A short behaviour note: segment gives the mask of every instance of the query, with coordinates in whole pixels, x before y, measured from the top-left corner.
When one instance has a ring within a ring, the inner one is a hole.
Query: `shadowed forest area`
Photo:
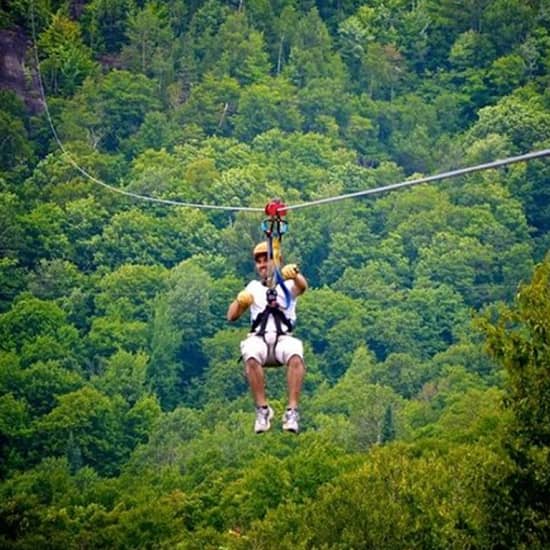
[[[283,247],[285,261],[297,263],[311,285],[299,302],[296,335],[305,343],[307,372],[300,408],[301,434],[282,433],[279,421],[286,403],[285,369],[269,369],[267,387],[277,421],[268,434],[253,434],[254,407],[239,360],[239,343],[248,331],[247,318],[228,325],[226,307],[254,274],[251,249],[262,237],[262,213],[191,208],[128,197],[109,188],[166,201],[262,208],[274,196],[291,205],[351,193],[550,147],[550,5],[542,0],[166,0],[15,0],[0,3],[0,395],[0,547],[8,549],[272,549],[549,548],[550,538],[550,162],[540,159],[392,192],[290,211]],[[39,74],[43,80],[48,110],[40,95]]]

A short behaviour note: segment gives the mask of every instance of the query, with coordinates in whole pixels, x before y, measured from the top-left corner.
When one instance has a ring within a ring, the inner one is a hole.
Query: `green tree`
[[[420,359],[425,359],[436,353],[441,351],[456,341],[464,330],[468,315],[461,296],[444,284],[437,287],[416,287],[404,294],[404,304],[388,307],[384,310],[373,310],[373,320],[367,323],[366,334],[367,343],[380,359],[384,360],[390,353],[409,353]]]
[[[379,439],[380,443],[387,443],[391,441],[395,438],[395,429],[393,417],[393,410],[391,405],[388,405],[385,410],[380,431]]]
[[[159,78],[160,82],[166,82],[166,75],[162,78],[163,73],[174,70],[170,65],[171,51],[175,37],[170,27],[168,16],[168,11],[165,6],[153,2],[147,4],[140,10],[130,15],[128,19],[126,34],[129,43],[122,48],[121,56],[126,66],[131,70],[135,72],[139,71],[151,78]]]
[[[155,469],[169,467],[177,464],[183,447],[199,435],[201,428],[201,412],[197,409],[185,408],[180,406],[169,412],[163,413],[157,417],[149,433],[148,441],[134,451],[128,463],[129,470],[135,469],[139,471],[148,466]]]
[[[475,238],[444,233],[438,233],[428,246],[419,249],[419,256],[415,274],[418,281],[424,281],[428,278],[433,284],[442,283],[450,286],[463,295],[468,304],[479,307],[491,292],[491,287],[493,280],[491,276],[491,269],[495,261],[495,252],[492,247],[484,245]],[[501,288],[495,288],[498,292]]]
[[[23,257],[26,261],[32,263],[36,262],[38,258],[51,259],[61,257],[61,258],[69,256],[70,244],[64,230],[65,216],[63,210],[56,204],[49,202],[41,202],[34,209],[29,212],[22,214],[19,219],[23,231],[25,242]]]
[[[320,289],[312,289],[300,298],[299,307],[299,325],[297,330],[304,340],[309,342],[315,353],[321,354],[327,349],[328,343],[327,335],[330,329],[335,326],[338,322],[352,318],[361,319],[362,314],[361,303],[341,293],[325,287]]]
[[[19,544],[23,541],[29,541],[40,546],[50,544],[57,546],[70,546],[70,536],[67,530],[68,524],[67,505],[82,492],[83,486],[89,486],[92,476],[89,469],[84,469],[79,481],[83,482],[80,489],[71,477],[70,465],[65,457],[61,458],[46,458],[37,465],[24,472],[19,472],[2,485],[2,504],[0,512],[5,529],[2,534],[2,542],[8,547]],[[51,525],[46,518],[50,513],[55,516],[55,526]],[[65,506],[65,512],[60,511]]]
[[[459,70],[464,70],[487,65],[492,60],[494,56],[489,39],[486,35],[476,32],[472,30],[468,30],[457,37],[453,45],[449,54],[449,59],[453,67]]]
[[[525,62],[521,56],[517,54],[510,54],[496,59],[492,64],[488,75],[492,85],[495,95],[500,97],[510,93],[524,83],[527,69]]]
[[[45,362],[39,361],[22,372],[22,383],[20,389],[34,416],[38,416],[50,412],[55,406],[59,396],[77,389],[83,386],[84,382],[83,378],[77,373],[69,371],[61,366],[57,361],[49,361]]]
[[[364,75],[362,80],[365,82],[368,92],[371,97],[387,99],[392,100],[400,81],[403,77],[402,74],[405,69],[402,56],[398,49],[392,44],[382,45],[374,42],[368,45],[366,53],[362,62]]]
[[[57,359],[62,360],[66,366],[76,368],[82,348],[77,330],[71,325],[67,323],[66,313],[54,302],[41,300],[23,292],[17,299],[9,310],[0,316],[0,340],[2,349],[17,351],[27,365],[39,360]]]
[[[97,215],[106,209],[110,211],[123,204],[124,199],[107,193],[97,185],[87,179],[67,158],[63,152],[58,149],[43,158],[35,168],[31,176],[24,182],[21,195],[29,201],[36,200],[52,202],[63,208],[72,201],[94,198],[97,205]],[[74,161],[91,174],[104,181],[115,181],[124,177],[126,167],[122,165],[120,156],[101,153],[97,150],[99,138],[94,132],[91,126],[87,127],[90,131],[83,131],[92,116],[91,113],[81,110],[77,112],[73,111],[74,100],[69,100],[62,115],[63,121],[59,126],[59,133],[64,141],[78,135],[83,139],[66,143],[67,151]],[[82,215],[90,213],[86,211]]]
[[[263,518],[270,508],[283,501],[291,489],[291,482],[288,470],[283,465],[276,457],[260,457],[245,470],[243,477],[228,484],[222,495],[221,507],[227,511],[224,518],[227,525],[233,528],[241,529],[247,526],[254,520]]]
[[[10,306],[15,297],[26,287],[26,271],[20,267],[18,260],[4,257],[0,259],[0,284],[3,292],[0,295],[0,312],[5,312]]]
[[[424,383],[428,382],[435,374],[435,368],[431,366],[431,362],[422,362],[409,353],[390,353],[383,362],[374,363],[369,370],[368,379],[370,383],[386,385],[392,388],[398,394],[408,399],[413,398],[421,389]]]
[[[22,251],[23,247],[23,233],[19,216],[22,209],[22,205],[15,194],[7,192],[0,192],[0,254],[3,260],[16,259]]]
[[[102,53],[118,53],[126,40],[126,31],[129,17],[133,10],[135,5],[133,0],[94,0],[86,5],[83,16],[83,24],[86,36],[93,50]]]
[[[333,51],[331,36],[316,7],[314,7],[299,20],[292,43],[288,63],[283,72],[293,84],[300,88],[306,85],[312,79],[326,78],[339,80],[343,80],[345,73],[344,65],[338,54]]]
[[[117,268],[124,264],[154,265],[159,263],[169,268],[179,261],[196,253],[213,247],[213,228],[208,222],[204,213],[196,210],[179,209],[171,211],[167,217],[159,218],[135,208],[115,214],[110,223],[104,228],[103,235],[94,237],[96,247],[95,262]]]
[[[212,69],[215,74],[224,75],[235,78],[240,84],[244,86],[266,80],[269,74],[270,66],[262,34],[248,24],[246,15],[241,12],[236,12],[229,15],[222,24],[213,45],[219,47],[219,52],[216,56],[218,60]]]
[[[149,330],[146,322],[137,320],[127,320],[118,315],[118,312],[110,315],[93,317],[87,337],[87,342],[90,353],[99,364],[99,368],[101,368],[101,360],[110,356],[120,350],[124,350],[135,353],[147,349],[149,338]]]
[[[491,30],[491,40],[496,46],[498,51],[504,53],[509,52],[511,48],[520,44],[525,40],[531,30],[535,27],[536,5],[515,0],[494,0],[489,4],[485,13],[485,17],[487,28]]]
[[[299,19],[299,14],[292,2],[288,2],[282,9],[280,13],[273,23],[273,36],[271,40],[268,40],[268,46],[271,50],[272,65],[275,67],[275,74],[279,76],[288,60],[291,45],[296,41],[297,23]]]
[[[347,370],[351,362],[353,353],[358,345],[364,341],[365,333],[365,327],[359,315],[356,313],[351,314],[349,318],[339,321],[327,330],[326,334],[327,348],[320,359],[321,365],[321,370],[329,380],[336,380]]]
[[[68,296],[75,287],[80,287],[83,282],[83,276],[75,265],[68,261],[59,259],[41,260],[38,265],[35,271],[29,275],[28,288],[32,294],[41,299],[46,300],[53,300]]]
[[[428,60],[428,51],[430,44],[428,33],[432,21],[427,8],[427,2],[421,2],[411,5],[410,10],[400,14],[399,23],[399,30],[397,38],[397,44],[401,52],[403,52],[407,65],[419,73],[423,73],[426,68]]]
[[[470,30],[478,32],[482,31],[484,15],[487,8],[492,2],[489,0],[483,0],[479,2],[472,0],[468,0],[459,6],[449,0],[444,0],[440,2],[429,1],[429,9],[432,14],[437,25],[442,30],[450,31],[455,33]]]
[[[3,479],[9,474],[11,469],[15,469],[24,465],[24,449],[30,425],[30,417],[27,404],[25,400],[16,398],[13,393],[9,392],[5,393],[3,389],[0,399],[0,456],[2,459],[0,463],[0,477]]]
[[[154,216],[135,208],[130,210],[117,213],[111,220],[110,224],[105,227],[102,235],[94,238],[96,245],[96,253],[94,259],[96,263],[114,268],[129,263],[148,265],[152,265],[159,262],[170,263],[176,259],[172,249],[165,246],[162,240],[162,229]]]
[[[274,129],[257,136],[252,143],[252,148],[255,153],[263,153],[268,163],[268,174],[270,178],[281,183],[286,193],[299,192],[302,197],[318,197],[320,192],[327,186],[327,194],[335,188],[341,189],[341,182],[336,171],[336,167],[345,167],[356,160],[354,153],[344,148],[338,139],[318,133],[284,132],[279,129]],[[318,218],[307,212],[302,215],[298,213],[293,219],[293,227],[297,227],[288,236],[293,239],[298,234],[305,233],[307,240],[311,235],[307,234],[310,227],[315,231],[323,231],[318,226]],[[331,168],[335,170],[334,181],[327,182]],[[325,217],[336,218],[332,211]]]
[[[2,105],[0,112],[0,133],[3,137],[0,143],[0,177],[9,171],[22,171],[26,162],[33,160],[33,145],[29,138],[29,133],[25,124],[25,109],[21,100],[12,92],[5,90],[0,90],[0,102]]]
[[[121,142],[135,132],[143,122],[147,112],[159,110],[160,104],[157,91],[154,82],[141,74],[135,74],[122,70],[112,70],[104,76],[86,80],[67,108],[63,112],[63,119],[62,128],[73,137],[85,142],[92,136],[94,147],[100,144],[102,148],[108,151],[115,151]]]
[[[370,380],[376,364],[374,355],[364,345],[360,345],[356,349],[350,362],[349,368],[333,386],[322,386],[313,397],[310,405],[315,413],[332,414],[342,414],[350,419],[353,434],[354,448],[365,448],[375,443],[379,436],[379,431],[385,408],[388,403],[393,403],[397,406],[402,401],[392,389],[378,384],[372,384]]]
[[[201,381],[201,394],[206,402],[232,400],[247,393],[248,387],[241,365],[237,363],[239,351],[239,343],[245,335],[242,329],[227,329],[218,331],[211,338],[203,339],[202,343],[205,355],[208,359],[208,366]]]
[[[126,413],[124,417],[124,433],[126,445],[132,451],[136,446],[147,442],[151,431],[155,425],[161,414],[161,408],[157,398],[153,395],[148,395],[144,393],[135,401],[135,394],[127,393],[126,397],[131,405],[131,407]],[[145,369],[143,365],[142,368],[135,368],[134,372],[139,371],[140,382],[145,380]],[[128,391],[128,385],[124,390]]]
[[[371,259],[359,268],[346,268],[342,276],[334,283],[333,288],[353,298],[363,299],[380,307],[396,304],[403,300],[403,291],[408,285],[408,271],[404,258],[399,258],[399,263],[397,267],[389,261]]]
[[[95,250],[94,235],[100,235],[104,226],[107,222],[109,217],[109,212],[101,203],[93,197],[73,199],[64,206],[65,216],[64,231],[68,237],[72,250],[71,259],[79,268],[85,272],[89,272],[95,267],[93,256]]]
[[[534,257],[539,260],[543,258],[547,251],[548,247],[544,241],[550,227],[548,215],[550,206],[550,195],[547,188],[543,183],[548,176],[549,167],[547,162],[533,161],[513,172],[510,177],[510,188],[513,194],[521,200],[524,209],[526,220],[530,226],[535,229],[535,237],[540,244],[539,246],[540,252]]]
[[[178,362],[177,354],[182,338],[182,331],[172,323],[170,310],[166,299],[159,299],[155,309],[155,313],[152,324],[151,349],[151,359],[147,371],[147,380],[162,406],[163,410],[172,410],[181,400],[181,379],[180,372],[181,368]]]
[[[115,474],[128,454],[130,449],[125,445],[122,422],[123,408],[121,400],[111,399],[88,385],[73,392],[67,393],[59,397],[57,406],[47,414],[35,422],[34,429],[37,445],[45,456],[64,456],[67,450],[69,441],[80,448],[83,464],[91,466],[100,473],[110,475]]]
[[[275,128],[289,132],[299,130],[302,124],[302,118],[294,97],[294,86],[281,76],[269,82],[253,84],[242,91],[238,105],[237,113],[233,118],[235,136],[244,141],[250,141],[257,135]]]
[[[171,151],[177,143],[184,139],[184,135],[175,120],[171,119],[163,112],[152,111],[145,114],[143,122],[137,131],[130,136],[122,145],[128,156],[130,156],[134,159],[149,149],[160,150],[166,149]]]
[[[179,157],[160,147],[159,150],[147,149],[133,158],[129,179],[128,189],[133,192],[153,197],[164,198],[176,198],[179,193],[186,192],[186,200],[199,200],[195,195],[189,195],[190,189],[182,189],[183,185],[182,181],[186,175],[184,171],[186,166]],[[164,117],[159,113],[153,113],[154,116],[146,115],[146,120],[140,129],[129,141],[132,145],[138,145],[141,140],[141,130],[156,118],[160,122]],[[158,132],[163,133],[163,128],[157,128]],[[160,119],[156,116],[160,114]]]
[[[480,342],[465,339],[455,344],[445,350],[435,355],[430,362],[432,372],[431,379],[437,373],[442,372],[447,366],[461,366],[469,372],[476,374],[490,381],[499,382],[499,378],[502,371],[497,365],[485,352]]]
[[[58,13],[53,16],[49,26],[39,37],[38,44],[42,58],[41,69],[48,92],[64,96],[71,96],[87,76],[91,75],[96,69],[96,65],[93,60],[91,50],[83,44],[79,25],[62,14]]]
[[[200,376],[206,368],[207,360],[201,345],[201,339],[212,336],[216,329],[216,318],[214,314],[214,296],[216,291],[211,276],[203,269],[188,259],[173,269],[168,281],[168,289],[159,299],[156,305],[152,334],[152,352],[150,366],[148,370],[148,377],[164,408],[172,408],[183,400],[193,378]]]
[[[331,229],[331,239],[329,245],[330,252],[328,256],[323,262],[321,266],[321,283],[329,285],[339,279],[347,268],[358,268],[363,265],[369,256],[370,248],[375,246],[375,239],[365,222],[359,218],[352,220],[348,218],[348,222],[345,227],[339,231],[336,227]]]
[[[237,103],[240,95],[240,87],[237,80],[228,76],[217,77],[212,73],[206,73],[200,83],[192,89],[189,99],[178,110],[178,119],[184,124],[196,123],[209,135],[216,134],[227,135],[233,127],[232,119],[237,107]]]
[[[188,31],[185,36],[184,42],[184,46],[190,50],[191,58],[189,69],[202,75],[212,70],[213,65],[217,60],[219,54],[219,50],[216,38],[221,26],[227,17],[229,12],[229,7],[215,0],[209,0],[201,5],[195,12],[190,22]]]
[[[526,102],[516,96],[506,96],[495,105],[486,107],[479,111],[479,120],[474,124],[469,133],[472,139],[478,139],[494,133],[500,134],[508,137],[518,152],[530,151],[536,144],[547,138],[547,129],[550,122],[550,116],[537,96]]]
[[[147,394],[146,377],[147,365],[149,358],[145,353],[141,352],[133,354],[123,350],[119,350],[107,360],[104,372],[99,376],[93,379],[94,386],[107,395],[111,396],[120,395],[124,398],[126,402],[133,406],[142,398]]]
[[[443,456],[433,453],[414,458],[414,449],[394,444],[381,447],[371,452],[364,463],[320,488],[315,498],[300,506],[290,503],[280,507],[246,533],[254,545],[293,547],[301,545],[316,547],[394,547],[427,546],[435,544],[443,546],[491,545],[491,539],[486,532],[490,504],[485,490],[509,471],[509,464],[502,460],[501,456],[482,447],[462,446]]]
[[[499,440],[504,432],[508,421],[508,415],[502,412],[502,391],[494,387],[488,389],[476,387],[472,387],[448,397],[448,401],[435,422],[420,429],[415,435],[417,440],[430,440],[439,442],[446,441],[454,443],[468,443],[477,442],[489,447],[498,448]]]
[[[95,298],[95,302],[98,313],[119,316],[127,321],[132,319],[143,321],[147,321],[152,317],[153,305],[156,296],[164,289],[167,270],[160,266],[137,265],[125,264],[116,270],[105,275],[98,283],[98,291]]]
[[[505,404],[512,414],[512,419],[506,439],[507,449],[515,465],[515,470],[505,481],[510,501],[515,503],[513,512],[500,508],[495,510],[495,529],[504,529],[506,533],[515,543],[544,547],[550,540],[550,528],[548,520],[546,496],[550,488],[547,474],[550,445],[550,365],[547,350],[550,340],[550,255],[538,265],[530,282],[523,285],[518,292],[515,304],[509,308],[503,308],[496,322],[492,322],[487,318],[481,322],[487,336],[487,346],[490,353],[506,369]]]
[[[356,13],[341,23],[339,30],[342,54],[349,67],[357,89],[366,88],[370,96],[382,97],[392,99],[399,82],[404,79],[406,67],[397,43],[400,32],[400,14],[391,12],[398,5],[397,1],[391,8],[384,4],[376,6],[361,6]],[[421,35],[422,30],[417,28]]]

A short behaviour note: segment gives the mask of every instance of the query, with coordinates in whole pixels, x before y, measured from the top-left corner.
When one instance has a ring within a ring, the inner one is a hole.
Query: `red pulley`
[[[273,217],[277,216],[281,217],[285,216],[287,212],[286,205],[279,199],[274,199],[268,203],[265,207],[265,213],[269,216]]]

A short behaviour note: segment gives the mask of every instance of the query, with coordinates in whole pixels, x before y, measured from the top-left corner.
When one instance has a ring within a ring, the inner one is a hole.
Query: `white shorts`
[[[247,338],[241,342],[240,346],[242,358],[246,361],[251,358],[256,359],[261,365],[268,366],[286,365],[292,356],[296,355],[303,359],[303,346],[300,340],[290,335],[281,335],[276,340],[276,334],[272,333],[266,333],[265,338],[254,334],[249,334]]]

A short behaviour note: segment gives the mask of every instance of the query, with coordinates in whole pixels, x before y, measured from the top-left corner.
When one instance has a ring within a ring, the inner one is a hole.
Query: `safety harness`
[[[261,313],[257,315],[251,326],[251,332],[255,332],[258,336],[265,337],[266,328],[270,315],[273,319],[276,327],[277,340],[280,335],[292,332],[293,326],[292,321],[286,317],[280,308],[277,302],[277,294],[275,289],[268,288],[266,292],[268,301],[265,309]],[[283,331],[283,326],[287,328]]]
[[[288,231],[288,224],[283,218],[286,214],[286,208],[280,199],[274,199],[265,206],[265,212],[269,217],[262,222],[262,229],[266,237],[268,254],[268,265],[272,266],[272,272],[268,275],[266,295],[267,304],[265,309],[257,315],[251,326],[251,331],[265,339],[266,328],[270,317],[272,317],[276,328],[276,344],[280,335],[292,332],[293,324],[291,320],[287,318],[279,306],[277,299],[277,284],[281,287],[285,296],[285,308],[289,307],[293,299],[292,295],[286,285],[280,269],[282,235]]]

